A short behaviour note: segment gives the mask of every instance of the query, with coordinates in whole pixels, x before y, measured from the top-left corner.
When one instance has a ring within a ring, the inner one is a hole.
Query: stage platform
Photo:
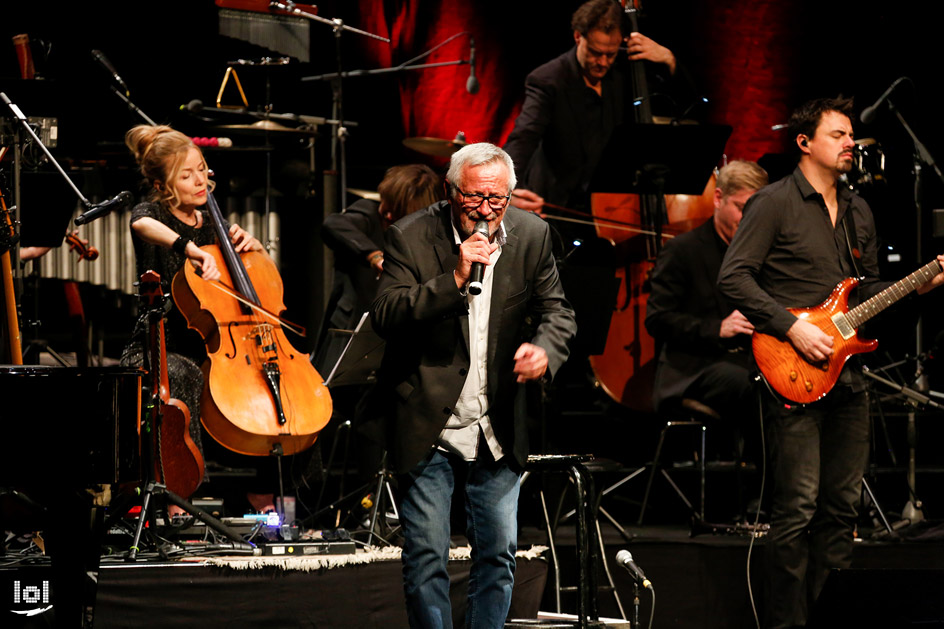
[[[400,564],[397,559],[311,570],[274,566],[252,569],[233,569],[195,557],[185,561],[103,562],[99,575],[94,627],[98,628],[187,627],[220,627],[407,628],[400,577]],[[719,628],[749,628],[754,626],[747,584],[749,537],[738,535],[690,535],[687,528],[669,526],[632,528],[633,541],[629,544],[609,526],[602,526],[607,556],[626,614],[632,615],[633,586],[628,574],[614,564],[615,553],[627,547],[652,581],[657,593],[654,627]],[[856,545],[852,569],[836,576],[824,597],[824,612],[875,619],[894,612],[898,618],[921,618],[922,626],[944,626],[939,593],[944,585],[944,544],[930,536],[927,541],[887,542],[863,541]],[[546,560],[519,559],[512,615],[518,618],[534,617],[539,610],[554,611],[553,578]],[[457,628],[461,626],[469,561],[451,561],[450,571]],[[575,583],[573,534],[568,526],[560,529],[558,550],[562,565],[564,585]],[[40,565],[0,568],[0,580],[6,587],[18,578],[22,587],[44,578],[47,569]],[[750,557],[753,590],[760,606],[764,538],[757,540]],[[2,627],[51,627],[42,615],[29,618],[7,614],[0,622]],[[611,592],[599,593],[600,615],[615,617],[620,615]],[[527,528],[521,532],[522,548],[546,542],[540,530]],[[640,595],[640,617],[647,626],[651,607],[649,593]],[[563,612],[574,612],[573,594],[562,595]],[[833,615],[828,626],[853,626],[835,622]],[[854,626],[878,626],[870,622]]]

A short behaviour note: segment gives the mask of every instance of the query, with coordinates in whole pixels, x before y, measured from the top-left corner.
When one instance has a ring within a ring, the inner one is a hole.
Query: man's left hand
[[[666,65],[668,67],[670,74],[674,74],[676,67],[676,59],[671,50],[666,47],[659,44],[650,38],[638,32],[633,32],[626,40],[629,58],[634,61],[645,60]]]
[[[529,343],[523,343],[516,352],[514,357],[515,363],[514,371],[517,375],[517,382],[521,383],[537,379],[543,376],[547,369],[548,360],[545,350],[539,346]]]
[[[924,294],[944,283],[944,272],[938,274],[930,281],[921,286],[916,290],[920,294]],[[939,263],[944,267],[944,255],[938,255],[936,258]]]

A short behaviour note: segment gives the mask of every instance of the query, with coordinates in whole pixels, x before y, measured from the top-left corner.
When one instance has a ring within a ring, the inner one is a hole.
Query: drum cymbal
[[[855,140],[855,144],[862,146],[868,146],[876,144],[876,140],[873,138],[859,138]]]
[[[233,132],[256,133],[273,133],[288,134],[315,135],[316,133],[313,129],[303,128],[291,128],[269,119],[265,119],[249,124],[243,124],[221,125],[214,128]]]
[[[381,200],[379,192],[362,189],[351,188],[347,188],[347,192],[354,194],[362,198],[378,202]]]
[[[464,140],[458,139],[449,140],[431,137],[414,137],[404,139],[403,144],[407,147],[418,152],[428,155],[439,157],[448,158],[458,150],[467,144]]]

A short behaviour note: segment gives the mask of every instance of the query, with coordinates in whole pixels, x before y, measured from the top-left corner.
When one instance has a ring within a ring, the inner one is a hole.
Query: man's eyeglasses
[[[483,195],[479,193],[466,193],[457,187],[455,187],[456,192],[460,195],[464,206],[470,209],[476,209],[480,207],[483,202],[487,202],[488,206],[494,210],[499,210],[505,207],[510,199],[511,195]]]

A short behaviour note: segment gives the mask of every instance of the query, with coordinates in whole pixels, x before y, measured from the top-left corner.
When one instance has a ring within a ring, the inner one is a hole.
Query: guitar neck
[[[876,295],[848,311],[846,317],[852,327],[856,329],[870,319],[926,283],[943,270],[938,260],[934,260],[901,280],[888,287]]]

